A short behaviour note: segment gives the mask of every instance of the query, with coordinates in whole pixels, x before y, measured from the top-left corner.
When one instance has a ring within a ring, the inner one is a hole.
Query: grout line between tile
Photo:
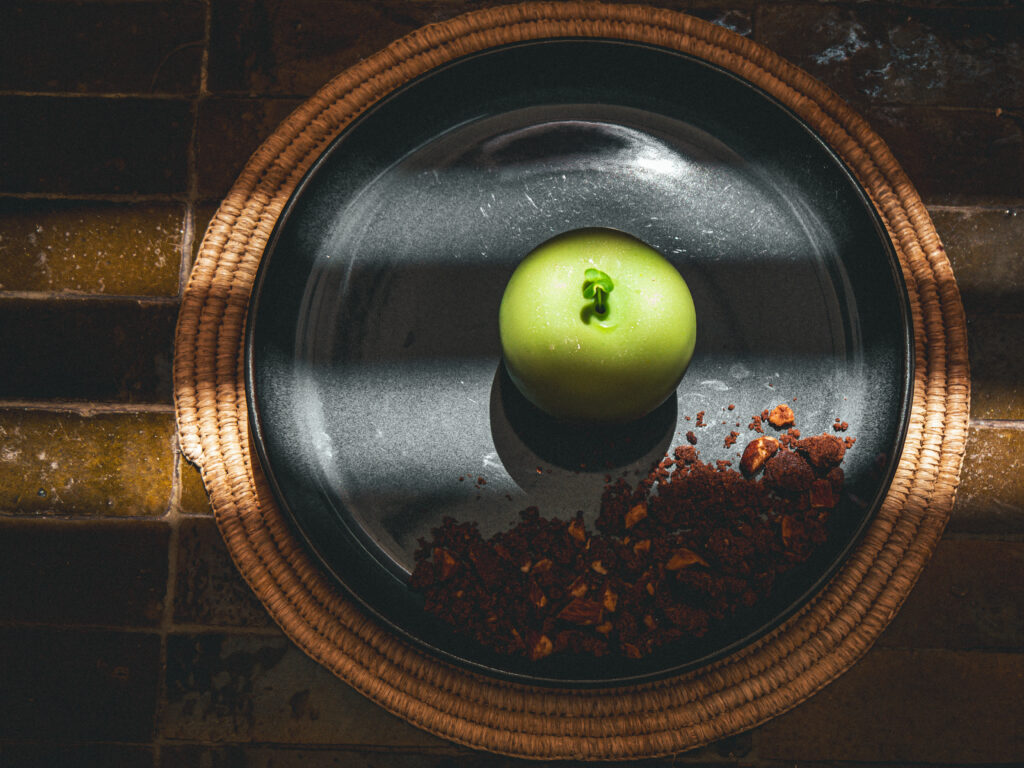
[[[199,85],[198,91],[191,103],[191,134],[187,152],[187,182],[185,233],[183,237],[179,278],[179,299],[183,297],[191,271],[198,242],[202,234],[197,231],[197,214],[196,207],[199,201],[198,155],[199,109],[207,94],[211,20],[211,9],[209,0],[204,0],[204,32],[202,53],[200,62]]]
[[[991,532],[951,531],[947,530],[943,535],[943,540],[948,541],[980,541],[993,542],[1007,544],[1024,543],[1024,533],[1004,532]]]
[[[759,26],[761,22],[761,17],[762,11],[760,3],[755,3],[750,10],[750,30],[747,36],[751,41],[759,42]]]
[[[76,91],[45,91],[13,90],[0,90],[0,97],[34,98],[73,99],[143,100],[148,101],[187,101],[191,96],[186,93],[122,92],[113,91],[109,92],[97,91],[80,92]]]
[[[112,515],[81,513],[57,513],[39,512],[33,513],[0,511],[0,518],[6,525],[17,524],[44,527],[51,526],[69,530],[75,527],[105,526],[109,527],[126,526],[135,526],[156,527],[167,523],[164,515]],[[144,625],[151,632],[155,625]],[[0,625],[6,622],[0,616]],[[13,622],[20,624],[24,622]]]
[[[170,527],[167,556],[167,579],[165,591],[163,611],[159,627],[160,643],[156,697],[154,709],[153,733],[154,765],[159,766],[162,760],[161,753],[162,744],[161,727],[167,702],[167,685],[168,639],[173,627],[181,517],[179,507],[181,488],[180,478],[181,454],[176,436],[173,447],[174,455],[171,492],[166,519]]]
[[[0,410],[27,410],[72,413],[86,417],[104,413],[121,414],[146,413],[172,413],[176,412],[172,403],[104,403],[73,401],[33,400],[0,400]]]
[[[1002,213],[1012,218],[1017,216],[1017,210],[1021,208],[1021,203],[1003,205],[989,204],[966,204],[962,205],[946,204],[939,203],[927,205],[926,208],[931,212],[954,213]]]
[[[64,202],[96,202],[119,203],[180,203],[186,201],[188,195],[166,194],[149,194],[141,193],[123,194],[85,193],[73,194],[42,192],[20,192],[0,191],[0,200],[8,199],[17,200],[44,200]]]
[[[309,760],[321,765],[312,755],[327,755],[330,759],[329,765],[347,765],[341,759],[353,755],[361,757],[372,756],[384,757],[384,762],[359,760],[358,765],[391,765],[400,757],[428,758],[427,763],[420,759],[413,761],[412,765],[449,766],[460,768],[467,766],[514,766],[520,763],[495,762],[496,756],[483,757],[453,742],[434,746],[391,745],[357,742],[342,742],[267,740],[250,740],[241,735],[225,741],[209,736],[177,736],[166,739],[167,746],[207,749],[217,754],[239,750],[243,752],[264,750],[271,753],[267,763],[246,755],[250,760],[240,757],[238,761],[227,758],[227,765],[307,765]],[[789,768],[789,764],[773,762],[743,760],[741,764],[745,768]],[[654,761],[652,768],[685,767],[704,763]],[[720,761],[710,764],[724,768],[737,764],[733,762]],[[198,765],[210,765],[208,754]],[[224,764],[214,757],[212,765]],[[281,755],[280,762],[274,757],[275,753]],[[450,763],[451,758],[464,758]],[[523,765],[532,766],[537,763],[531,762]],[[933,768],[930,766],[919,766],[915,768]],[[895,768],[887,765],[877,768]],[[397,764],[407,764],[399,759]]]
[[[969,424],[971,428],[994,429],[1002,429],[1020,431],[1024,431],[1024,420],[1015,420],[987,419],[971,418]]]
[[[208,90],[209,59],[211,44],[212,12],[211,0],[203,0],[204,10],[203,47],[200,63],[200,73],[199,92],[200,96],[207,94]]]
[[[91,293],[72,291],[55,291],[51,292],[35,291],[20,291],[0,290],[0,299],[13,300],[23,300],[44,302],[59,301],[84,301],[93,302],[100,301],[123,302],[131,302],[143,305],[157,305],[161,306],[177,304],[180,300],[179,296],[154,296],[127,294]]]
[[[46,629],[75,630],[89,632],[104,632],[135,635],[153,635],[168,636],[172,633],[159,626],[118,625],[58,622],[35,622],[4,620],[0,620],[0,629]],[[256,636],[268,638],[276,638],[285,637],[282,630],[275,625],[264,627],[242,627],[180,624],[173,626],[173,634],[193,634],[197,635],[210,634],[237,636]]]
[[[265,626],[223,626],[203,624],[174,623],[167,631],[168,637],[172,634],[179,635],[187,634],[202,635],[255,636],[270,638],[286,637],[283,632],[276,624]]]
[[[168,649],[170,633],[175,629],[175,607],[182,514],[181,508],[183,455],[175,431],[171,495],[167,518],[171,529],[168,544],[167,582],[164,609],[160,626],[160,655],[158,669],[157,698],[154,709],[152,749],[154,768],[161,768],[164,762],[163,750],[165,743],[162,727],[168,703]],[[199,108],[207,93],[212,8],[210,0],[203,0],[204,21],[199,89],[191,104],[191,133],[187,153],[187,191],[184,230],[182,241],[177,302],[182,301],[192,267],[196,244],[196,207],[199,195],[198,154]]]

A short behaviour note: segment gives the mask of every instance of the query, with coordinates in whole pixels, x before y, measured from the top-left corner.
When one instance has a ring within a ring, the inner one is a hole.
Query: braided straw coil
[[[530,758],[622,759],[659,756],[686,750],[753,727],[795,706],[841,674],[866,652],[906,598],[944,529],[954,499],[965,447],[970,389],[963,310],[950,264],[921,200],[881,139],[825,86],[763,47],[719,27],[679,13],[643,7],[564,2],[512,5],[474,12],[417,30],[337,76],[291,115],[253,155],[207,229],[184,296],[176,333],[174,386],[181,450],[201,471],[218,524],[237,567],[280,626],[300,648],[368,698],[424,730],[475,748]],[[781,101],[815,130],[851,168],[877,208],[898,253],[912,308],[916,362],[908,431],[894,479],[877,517],[840,571],[809,605],[772,634],[714,664],[673,678],[605,690],[550,689],[494,680],[444,663],[404,643],[341,594],[298,541],[274,501],[251,448],[241,359],[246,311],[257,267],[278,217],[303,174],[346,125],[379,99],[412,79],[458,57],[511,42],[567,36],[622,39],[675,49],[727,69]]]

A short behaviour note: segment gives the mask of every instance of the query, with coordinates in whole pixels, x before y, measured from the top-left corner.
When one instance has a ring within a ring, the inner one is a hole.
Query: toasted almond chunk
[[[779,450],[780,444],[776,437],[764,436],[751,441],[746,447],[741,457],[740,468],[744,475],[750,476],[760,470],[768,460]]]
[[[642,502],[629,509],[625,517],[624,525],[628,530],[647,517],[647,504]]]
[[[790,406],[783,404],[779,404],[772,409],[769,415],[768,419],[772,426],[779,428],[792,427],[795,422],[795,414]]]
[[[697,554],[686,548],[679,548],[670,557],[665,566],[667,570],[672,571],[680,570],[695,565],[702,565],[707,566],[707,562]]]

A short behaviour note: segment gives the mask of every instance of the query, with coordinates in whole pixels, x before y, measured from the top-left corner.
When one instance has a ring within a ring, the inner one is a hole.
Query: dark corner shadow
[[[562,422],[546,414],[527,400],[510,379],[503,362],[499,362],[491,388],[490,415],[492,437],[503,466],[521,487],[529,487],[536,478],[539,462],[572,472],[581,471],[620,473],[627,467],[644,472],[658,463],[669,450],[676,427],[678,411],[676,398],[672,397],[648,415],[636,421],[621,425],[587,425]]]

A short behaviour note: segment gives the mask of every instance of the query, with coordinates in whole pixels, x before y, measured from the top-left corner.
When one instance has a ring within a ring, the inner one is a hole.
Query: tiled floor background
[[[0,1],[0,766],[394,766],[402,768],[514,764],[456,748],[413,729],[360,698],[295,649],[269,620],[229,563],[196,473],[177,453],[171,394],[172,334],[181,291],[205,224],[251,152],[288,112],[341,69],[421,24],[486,4],[469,0],[122,0]],[[1024,396],[1024,41],[1024,6],[1017,2],[837,2],[663,2],[714,21],[766,44],[825,81],[869,117],[918,186],[954,262],[968,315],[974,386],[971,435],[961,491],[948,533],[906,606],[869,655],[848,674],[804,705],[747,734],[677,758],[675,762],[763,766],[896,764],[969,765],[1024,763]]]

